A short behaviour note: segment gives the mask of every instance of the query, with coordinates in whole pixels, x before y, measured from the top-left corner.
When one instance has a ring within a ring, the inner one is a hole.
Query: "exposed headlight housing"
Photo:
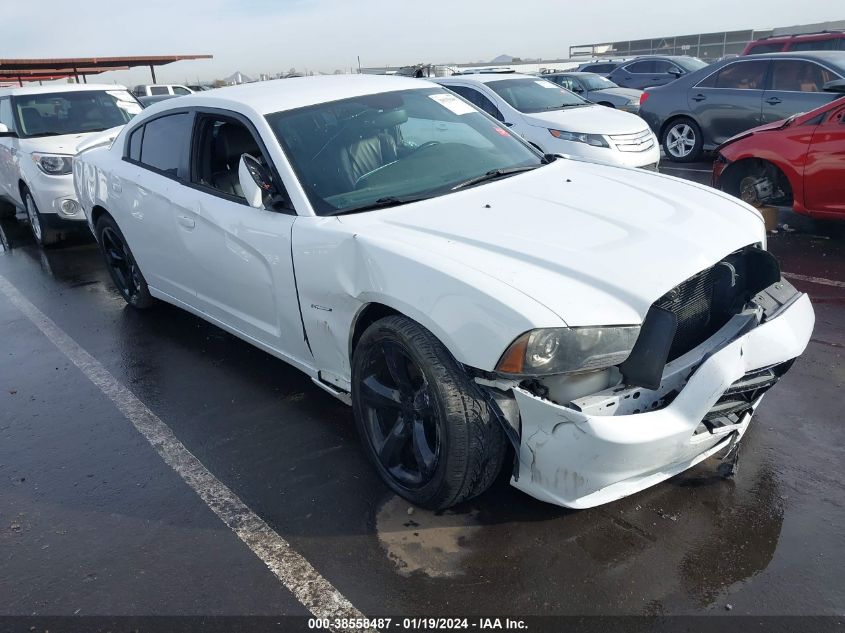
[[[610,147],[603,135],[595,134],[577,133],[554,129],[549,129],[550,134],[554,137],[562,140],[585,143],[592,146],[608,148]]]
[[[496,367],[496,371],[503,374],[518,376],[540,376],[557,374],[589,372],[618,365],[628,358],[640,332],[640,325],[633,326],[583,327],[537,329],[524,333],[513,342],[501,357]]]
[[[72,174],[72,156],[56,154],[33,153],[32,157],[36,164],[43,173],[54,176]]]

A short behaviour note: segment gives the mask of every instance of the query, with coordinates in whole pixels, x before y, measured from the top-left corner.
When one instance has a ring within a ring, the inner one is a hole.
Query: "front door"
[[[841,218],[845,217],[845,105],[828,114],[815,130],[810,145],[804,172],[804,187],[805,205],[809,211],[834,213]]]
[[[762,110],[764,123],[785,119],[794,114],[810,111],[831,101],[839,95],[824,91],[824,86],[827,82],[840,79],[836,74],[814,62],[804,60],[778,59],[772,62],[769,84],[763,96]]]
[[[11,136],[0,137],[0,197],[5,197],[16,201],[19,200],[19,193],[17,189],[18,159],[18,139]],[[10,133],[14,133],[16,129],[10,97],[0,98],[0,123],[6,125]]]
[[[297,215],[290,209],[256,209],[247,204],[239,183],[238,170],[241,155],[250,154],[269,167],[270,161],[250,124],[238,115],[198,112],[193,141],[191,187],[182,187],[173,198],[180,224],[178,235],[187,258],[186,264],[192,271],[197,298],[197,307],[206,314],[252,339],[294,358],[304,358],[308,353],[304,339],[291,258],[291,232]]]

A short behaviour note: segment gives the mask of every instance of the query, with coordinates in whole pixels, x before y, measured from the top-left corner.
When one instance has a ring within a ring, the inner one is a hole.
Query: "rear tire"
[[[155,303],[155,299],[150,294],[148,286],[122,233],[113,218],[108,215],[102,215],[96,223],[95,233],[100,249],[104,256],[106,266],[113,281],[121,295],[130,306],[139,309],[145,309],[150,307]]]
[[[479,390],[447,350],[433,334],[412,320],[399,315],[386,317],[372,324],[362,335],[353,353],[352,393],[355,422],[367,455],[382,478],[393,491],[418,506],[434,510],[445,509],[480,494],[490,486],[500,471],[507,449],[506,437]]]
[[[661,141],[667,158],[671,161],[685,163],[697,161],[701,156],[703,145],[703,138],[701,130],[697,123],[688,117],[682,117],[672,121],[664,130]]]

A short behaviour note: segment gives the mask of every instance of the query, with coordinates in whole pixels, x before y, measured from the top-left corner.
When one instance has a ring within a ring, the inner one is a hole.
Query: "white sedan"
[[[648,172],[562,159],[550,161],[495,121],[446,90],[427,81],[390,77],[344,76],[292,79],[233,87],[163,102],[142,111],[110,146],[83,151],[74,162],[74,185],[114,281],[129,305],[144,309],[158,299],[180,306],[302,370],[320,387],[352,406],[365,451],[382,478],[394,491],[420,506],[443,509],[480,493],[490,485],[510,454],[513,485],[540,499],[577,509],[604,503],[657,483],[720,451],[733,453],[761,399],[807,345],[815,318],[808,298],[781,278],[777,262],[764,249],[765,231],[760,215],[750,206],[708,188]]]
[[[479,73],[439,78],[434,81],[461,96],[510,128],[544,153],[574,156],[593,161],[656,170],[660,157],[660,147],[655,136],[643,119],[634,114],[595,104],[544,78],[510,73]]]

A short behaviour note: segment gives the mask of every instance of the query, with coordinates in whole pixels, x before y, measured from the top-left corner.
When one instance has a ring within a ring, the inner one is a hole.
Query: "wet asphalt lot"
[[[742,446],[738,476],[730,482],[716,477],[714,459],[647,491],[602,507],[576,512],[540,503],[510,488],[505,477],[481,497],[440,516],[409,508],[382,485],[359,448],[349,409],[320,390],[298,371],[185,312],[162,304],[144,314],[129,310],[112,288],[93,241],[81,238],[64,247],[42,251],[33,244],[25,225],[3,220],[0,274],[173,430],[179,441],[362,613],[400,616],[608,614],[845,615],[845,457],[842,408],[845,377],[845,227],[803,220],[783,211],[781,219],[799,230],[771,235],[769,245],[796,286],[810,294],[817,313],[816,331],[806,353],[765,399]],[[0,292],[0,615],[308,615],[304,606],[163,460],[113,403]],[[707,182],[707,164],[665,169],[665,173]]]

